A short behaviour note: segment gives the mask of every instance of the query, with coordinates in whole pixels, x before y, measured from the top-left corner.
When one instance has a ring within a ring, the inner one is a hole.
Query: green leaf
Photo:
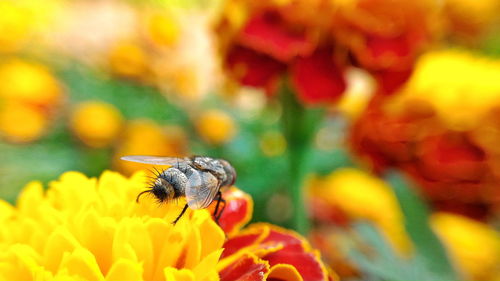
[[[413,242],[418,256],[422,259],[422,261],[429,270],[437,275],[442,276],[442,280],[456,280],[456,275],[444,248],[437,237],[432,230],[429,224],[429,219],[430,213],[429,208],[410,186],[408,181],[399,173],[393,171],[389,173],[386,178],[393,188],[401,207],[403,213],[405,217],[405,226],[406,230]]]

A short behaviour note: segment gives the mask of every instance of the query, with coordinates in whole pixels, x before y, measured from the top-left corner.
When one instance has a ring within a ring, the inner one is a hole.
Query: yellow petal
[[[216,250],[222,247],[225,239],[225,235],[221,228],[212,220],[209,213],[205,211],[200,211],[195,213],[193,220],[195,223],[199,225],[199,230],[203,235],[203,241],[207,241],[204,243],[202,243],[201,256],[202,258],[206,256]]]
[[[15,210],[14,209],[11,204],[1,199],[0,200],[0,222],[2,222],[6,219],[12,216]]]
[[[62,175],[58,181],[49,182],[49,189],[47,192],[47,198],[51,203],[54,206],[59,209],[63,209],[69,212],[74,213],[82,209],[90,203],[97,201],[96,190],[96,179],[90,179],[78,172],[67,172]]]
[[[86,248],[93,253],[104,275],[106,275],[112,264],[112,250],[109,245],[113,245],[113,240],[116,227],[116,223],[113,219],[106,217],[100,217],[94,209],[89,209],[88,211],[82,214],[81,218],[77,221],[79,237],[81,244]]]
[[[2,280],[26,280],[33,279],[36,277],[42,277],[48,274],[40,264],[40,256],[30,246],[19,244],[14,244],[0,254],[0,271],[2,274]]]
[[[69,275],[73,275],[89,280],[103,280],[104,278],[94,257],[92,253],[87,250],[83,248],[78,248],[71,253],[65,253],[61,262],[60,271],[67,271]]]
[[[143,280],[143,270],[142,266],[140,262],[133,261],[125,259],[120,259],[114,263],[106,276],[106,280]]]
[[[185,242],[186,225],[179,222],[174,227],[173,226],[169,232],[165,233],[165,237],[164,242],[159,254],[155,272],[154,271],[153,279],[156,280],[162,279],[165,274],[162,268],[175,266],[175,264],[183,251]]]
[[[215,251],[208,255],[193,269],[193,273],[195,274],[197,280],[203,281],[204,280],[218,280],[218,274],[216,270],[216,266],[223,251],[223,249],[217,249],[219,250]]]
[[[198,281],[195,277],[194,273],[187,269],[178,269],[170,267],[168,267],[164,269],[164,273],[165,279],[167,281]]]
[[[68,230],[62,226],[56,229],[48,238],[45,247],[43,256],[45,260],[44,264],[47,269],[53,272],[57,271],[61,262],[64,253],[73,252],[77,248],[81,247],[77,240],[75,238]]]
[[[38,210],[38,207],[42,201],[44,194],[43,187],[41,182],[34,181],[29,183],[22,191],[19,196],[17,203],[18,208],[22,213],[29,214],[37,214]]]
[[[200,229],[192,227],[189,233],[185,244],[184,249],[177,263],[178,268],[184,268],[193,269],[197,265],[200,260],[201,252],[201,240]]]

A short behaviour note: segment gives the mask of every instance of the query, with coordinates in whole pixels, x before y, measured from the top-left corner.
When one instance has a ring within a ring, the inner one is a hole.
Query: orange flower
[[[104,147],[109,145],[116,140],[121,129],[123,118],[118,110],[113,105],[96,101],[91,101],[79,104],[78,104],[71,116],[71,128],[78,138],[87,145],[93,147]]]
[[[30,106],[16,102],[5,102],[0,108],[0,132],[6,140],[17,143],[24,143],[34,141],[40,138],[46,131],[48,124],[48,118],[41,112]]]
[[[30,142],[39,139],[47,130],[49,126],[51,118],[57,108],[62,104],[63,96],[63,90],[62,86],[47,67],[43,65],[18,59],[10,59],[0,64],[0,133],[8,140],[14,142]]]
[[[210,144],[217,145],[223,144],[229,142],[233,138],[236,133],[236,125],[232,117],[226,113],[222,111],[218,110],[206,110],[196,117],[195,123],[197,132],[201,137],[205,141]]]
[[[150,120],[144,119],[142,120],[135,120],[126,125],[124,133],[117,146],[113,160],[113,166],[119,170],[126,174],[131,174],[135,171],[152,168],[148,165],[126,161],[121,161],[120,157],[127,155],[148,155],[169,156],[176,157],[185,156],[187,152],[187,138],[183,129],[176,126],[161,126]]]

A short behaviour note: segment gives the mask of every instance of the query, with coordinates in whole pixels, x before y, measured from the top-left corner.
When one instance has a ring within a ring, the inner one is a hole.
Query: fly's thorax
[[[230,186],[234,184],[236,180],[237,176],[236,171],[232,165],[227,161],[222,159],[219,160],[219,161],[222,166],[223,169],[225,174],[225,178],[221,185],[224,186]]]
[[[183,196],[185,196],[185,190],[188,183],[188,179],[184,172],[177,168],[171,167],[163,172],[160,176],[159,178],[160,178],[167,182],[172,188],[173,192],[173,197],[171,198],[177,198]]]

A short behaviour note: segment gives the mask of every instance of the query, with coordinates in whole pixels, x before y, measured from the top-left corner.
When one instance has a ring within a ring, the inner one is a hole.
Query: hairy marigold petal
[[[240,280],[244,281],[245,280],[251,281],[256,280],[265,280],[265,275],[269,270],[269,266],[268,262],[261,259],[250,253],[246,253],[246,254],[230,265],[219,272],[222,281]]]
[[[281,280],[296,281],[300,281],[304,280],[300,274],[294,266],[287,264],[275,264],[277,265],[272,266],[267,277],[268,280]]]

